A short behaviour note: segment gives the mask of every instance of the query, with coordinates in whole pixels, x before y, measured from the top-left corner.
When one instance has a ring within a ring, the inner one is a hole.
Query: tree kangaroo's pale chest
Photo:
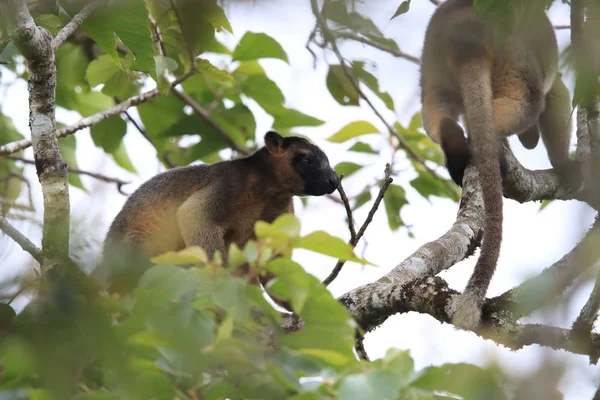
[[[231,205],[227,220],[227,229],[224,237],[227,247],[232,243],[235,243],[241,247],[249,240],[255,238],[255,225],[257,221],[264,221],[270,224],[280,215],[288,211],[291,202],[290,198],[273,200],[265,203],[257,203],[249,207],[247,203],[244,207],[236,202]]]

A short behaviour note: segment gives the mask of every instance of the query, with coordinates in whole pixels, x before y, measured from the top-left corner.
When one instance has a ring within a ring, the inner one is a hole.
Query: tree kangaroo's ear
[[[270,131],[265,134],[264,139],[265,145],[269,152],[275,154],[281,153],[283,150],[283,145],[284,139],[278,132]]]

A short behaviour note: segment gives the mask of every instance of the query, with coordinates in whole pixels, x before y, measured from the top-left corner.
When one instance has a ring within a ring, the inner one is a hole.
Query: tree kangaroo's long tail
[[[483,240],[480,254],[471,277],[464,291],[454,302],[453,324],[458,328],[474,330],[479,325],[481,314],[481,307],[498,261],[502,237],[503,210],[502,206],[503,196],[499,157],[501,148],[499,138],[495,135],[493,113],[491,71],[491,62],[486,58],[476,58],[462,64],[458,72],[458,78],[464,104],[468,132],[472,143],[472,156],[478,171],[480,184],[482,189],[485,211],[485,218]]]

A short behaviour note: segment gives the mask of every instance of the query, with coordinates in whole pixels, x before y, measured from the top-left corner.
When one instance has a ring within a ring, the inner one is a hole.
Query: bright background
[[[368,166],[343,182],[349,196],[361,190],[365,184],[383,176],[383,168],[392,153],[385,147],[387,134],[366,136],[363,140],[384,150],[380,157],[368,157],[344,152],[347,147],[330,144],[324,140],[349,122],[366,119],[386,133],[385,127],[367,106],[343,108],[332,98],[324,84],[328,69],[321,51],[316,51],[319,61],[314,69],[312,55],[304,48],[315,21],[308,0],[269,1],[225,4],[224,8],[235,34],[221,33],[219,37],[232,47],[246,31],[263,32],[275,38],[287,52],[290,64],[275,60],[260,60],[269,77],[276,82],[286,96],[288,106],[326,121],[324,125],[314,128],[298,128],[297,132],[308,136],[326,151],[333,166],[341,161],[369,162]],[[467,362],[483,365],[493,362],[499,363],[511,376],[522,377],[534,372],[541,363],[566,363],[567,367],[560,379],[560,389],[567,399],[591,398],[600,381],[595,366],[590,366],[586,357],[534,346],[513,352],[466,332],[461,332],[426,315],[411,313],[392,317],[365,338],[365,347],[372,359],[383,356],[388,348],[410,349],[418,368],[450,362]],[[487,296],[500,294],[558,260],[580,240],[594,219],[590,208],[575,202],[555,202],[539,213],[539,203],[521,204],[505,199],[504,241],[497,271]],[[393,268],[422,245],[441,236],[454,221],[458,205],[447,199],[433,198],[427,202],[408,185],[404,185],[410,205],[402,210],[402,218],[415,237],[407,236],[408,227],[391,233],[382,205],[356,251],[379,267],[363,267],[349,262],[330,288],[335,296],[375,280]],[[71,186],[73,254],[90,269],[97,260],[105,232],[127,197],[118,194],[115,186],[81,176],[89,194]],[[405,125],[419,108],[418,66],[355,42],[344,42],[341,47],[343,55],[375,63],[381,89],[390,93],[395,102],[398,115],[394,115],[372,96],[373,103],[391,124],[397,119]],[[130,123],[125,143],[138,175],[131,174],[120,168],[100,149],[95,147],[87,130],[77,133],[78,146],[77,159],[80,169],[99,172],[133,182],[123,188],[130,194],[143,182],[161,170],[153,149]],[[409,14],[390,20],[400,0],[370,0],[360,7],[388,37],[394,38],[405,53],[420,56],[426,24],[434,9],[433,4],[425,0],[413,0]],[[314,230],[324,230],[343,239],[348,237],[344,208],[325,198],[311,198],[307,209],[296,203],[304,234]],[[26,83],[7,72],[2,76],[0,98],[3,113],[11,118],[19,131],[29,137]],[[591,283],[582,281],[582,285],[568,300],[533,315],[526,321],[541,322],[568,328],[591,292]],[[7,279],[34,266],[14,243],[4,236],[0,241],[0,279]],[[294,256],[308,271],[321,279],[326,277],[335,263],[333,259],[298,249]],[[516,155],[526,167],[534,169],[551,167],[542,144],[533,151],[526,151],[513,137],[511,142]],[[472,257],[440,275],[455,289],[462,290],[477,258]],[[257,121],[257,136],[261,137],[271,126],[272,118],[249,100]],[[569,24],[569,7],[556,1],[549,15],[554,24]],[[41,191],[34,168],[27,168],[39,220],[42,208]],[[36,243],[40,241],[39,226],[17,222],[18,227]],[[80,118],[78,114],[57,109],[57,121],[70,125]],[[408,167],[406,172],[394,177],[395,183],[405,183],[416,176]],[[559,45],[563,50],[569,39],[569,30],[557,30]],[[354,215],[360,225],[370,208],[366,206]],[[328,51],[326,61],[337,63],[335,56]],[[567,85],[573,90],[572,76],[567,76]],[[23,297],[14,306],[21,307],[26,303]],[[131,113],[137,120],[137,112],[131,109]],[[403,159],[397,164],[409,166]],[[30,148],[25,156],[32,157]]]

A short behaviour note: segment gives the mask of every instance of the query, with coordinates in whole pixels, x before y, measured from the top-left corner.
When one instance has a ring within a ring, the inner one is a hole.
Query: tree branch
[[[413,311],[431,314],[441,321],[450,322],[452,297],[458,293],[448,288],[444,281],[434,276],[473,254],[481,239],[484,210],[476,169],[470,165],[465,172],[462,196],[456,221],[448,232],[435,241],[425,244],[391,271],[375,282],[356,288],[337,299],[348,308],[359,325],[367,332],[378,326],[395,313]],[[484,325],[477,334],[513,348],[519,348],[534,343],[555,348],[561,348],[580,354],[588,354],[598,349],[599,339],[596,335],[589,340],[594,344],[583,349],[570,338],[570,331],[536,325],[517,325],[517,319],[542,306],[572,283],[574,279],[600,259],[600,250],[597,245],[600,223],[596,222],[594,228],[573,251],[535,278],[496,298],[487,300],[484,306]],[[560,186],[558,178],[552,171],[530,171],[521,166],[511,152],[507,158],[509,169],[505,182],[505,192],[524,201],[562,193],[566,199],[572,196]]]
[[[57,138],[65,137],[73,134],[78,131],[96,124],[106,119],[120,114],[132,107],[146,102],[161,95],[158,89],[153,89],[140,95],[134,96],[126,100],[121,103],[93,115],[82,119],[73,125],[59,129],[56,134]],[[20,151],[32,146],[32,141],[28,139],[12,142],[0,147],[0,155],[12,154]],[[191,70],[186,73],[172,82],[171,88],[175,87],[196,72]]]
[[[390,314],[413,312],[429,314],[441,322],[449,323],[451,319],[450,311],[453,298],[460,293],[448,287],[447,283],[442,278],[429,276],[417,279],[409,285],[391,284],[370,287],[370,291],[361,293],[358,297],[351,292],[337,299],[343,304],[356,316],[360,316],[361,320],[356,320],[364,330],[371,330]],[[499,315],[484,315],[481,326],[475,333],[483,338],[492,340],[513,350],[517,350],[530,345],[535,344],[556,349],[562,349],[577,354],[585,354],[593,356],[600,348],[600,335],[594,333],[590,338],[590,348],[584,349],[571,339],[571,330],[536,324],[519,324],[506,313]],[[368,314],[354,314],[353,310],[369,310]]]
[[[42,251],[36,246],[32,242],[9,223],[4,217],[0,216],[0,230],[4,232],[8,236],[14,240],[23,250],[27,252],[37,261],[42,264],[43,260],[42,255]]]
[[[342,173],[340,176],[340,183],[338,189],[339,194],[346,211],[347,215],[349,232],[350,232],[350,242],[356,242],[356,233],[354,225],[352,209],[347,196],[343,187],[342,182],[344,176]]]
[[[42,266],[46,270],[68,256],[70,217],[70,207],[66,165],[59,152],[54,115],[55,107],[56,67],[51,35],[46,29],[36,26],[24,0],[2,0],[0,4],[0,11],[11,40],[27,60],[27,65],[30,73],[29,84],[29,105],[30,115],[29,122],[37,174],[42,187],[44,203],[44,218],[42,244],[43,259]]]
[[[386,191],[393,180],[390,176],[391,172],[391,167],[388,163],[385,169],[385,177],[381,188],[367,217],[358,232],[350,239],[349,244],[354,248],[362,237],[373,218],[383,198]],[[322,283],[327,286],[336,279],[345,263],[345,260],[339,260],[330,274]],[[349,219],[352,220],[352,214],[351,210],[347,209],[349,212]],[[347,204],[347,197],[345,202]]]
[[[598,316],[598,312],[600,311],[600,271],[597,275],[594,287],[586,303],[582,309],[579,315],[573,324],[572,330],[574,335],[573,339],[578,340],[584,343],[588,341],[589,337],[592,332],[593,326]]]
[[[124,181],[120,179],[106,176],[102,174],[89,171],[86,171],[69,167],[67,167],[68,172],[81,175],[86,175],[96,179],[102,181],[109,183],[116,183],[118,191],[122,194],[126,195],[122,190],[122,186],[129,184],[131,182]],[[6,157],[7,158],[25,163],[31,165],[35,165],[35,161],[20,157],[11,155]]]
[[[396,57],[405,59],[409,61],[418,65],[420,64],[420,58],[410,55],[399,50],[384,45],[373,41],[358,35],[348,32],[336,32],[335,36],[342,38],[353,40],[367,45],[388,53]]]
[[[88,4],[76,15],[73,18],[67,25],[65,25],[52,41],[52,47],[55,51],[59,47],[78,29],[85,19],[87,19],[99,6],[99,1],[93,1]]]

